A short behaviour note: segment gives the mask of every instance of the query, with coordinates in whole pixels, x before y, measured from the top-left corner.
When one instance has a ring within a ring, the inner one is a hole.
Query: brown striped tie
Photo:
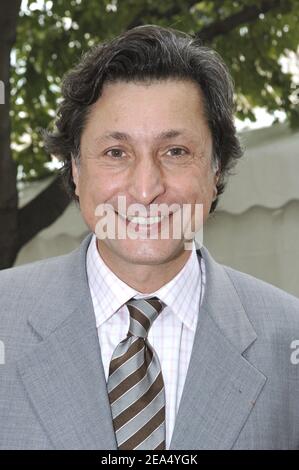
[[[130,324],[128,333],[126,338],[120,342],[114,351],[110,364],[108,383],[108,391],[118,449],[123,450],[154,450],[165,449],[165,394],[163,378],[160,363],[157,355],[147,339],[149,330],[154,321],[166,305],[155,296],[148,299],[132,299],[126,303],[130,314]]]

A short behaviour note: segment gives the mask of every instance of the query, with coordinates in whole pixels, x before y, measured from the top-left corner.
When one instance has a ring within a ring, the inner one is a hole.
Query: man
[[[91,50],[65,78],[62,91],[64,100],[60,108],[56,131],[45,135],[47,150],[64,161],[64,176],[91,232],[78,249],[68,255],[4,271],[0,274],[1,314],[0,338],[5,348],[5,360],[1,366],[0,413],[0,448],[6,449],[299,449],[299,379],[296,348],[299,337],[299,300],[264,282],[216,263],[206,249],[195,244],[193,231],[180,224],[185,206],[190,208],[189,221],[194,229],[202,227],[196,218],[199,207],[204,223],[224,189],[226,176],[241,154],[233,120],[233,89],[227,69],[217,54],[189,36],[174,30],[155,26],[146,26],[133,29],[110,41]],[[103,237],[104,206],[107,210],[105,222],[113,231]],[[167,226],[170,236],[160,236]],[[179,237],[172,236],[179,226]]]

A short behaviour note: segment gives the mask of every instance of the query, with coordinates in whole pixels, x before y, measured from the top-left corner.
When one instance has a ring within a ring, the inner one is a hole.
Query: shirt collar
[[[139,292],[122,281],[106,264],[103,260],[98,251],[96,243],[96,236],[93,234],[87,253],[86,263],[88,280],[93,302],[97,307],[95,311],[97,328],[111,317],[122,306],[132,297],[139,298],[147,298],[153,296],[159,297],[173,312],[183,324],[193,331],[195,331],[199,309],[201,293],[201,271],[196,251],[196,245],[194,240],[192,244],[192,252],[184,266],[174,278],[154,292],[145,294]]]

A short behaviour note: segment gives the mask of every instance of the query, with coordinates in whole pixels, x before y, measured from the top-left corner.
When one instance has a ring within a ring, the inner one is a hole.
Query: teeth
[[[122,218],[124,218],[133,223],[141,225],[149,225],[157,223],[159,223],[164,217],[159,216],[157,217],[146,217],[148,218],[143,217],[129,216],[127,218],[120,214]]]
[[[151,217],[147,218],[141,217],[128,217],[128,220],[136,224],[145,225],[149,225],[157,223],[161,221],[161,217]]]

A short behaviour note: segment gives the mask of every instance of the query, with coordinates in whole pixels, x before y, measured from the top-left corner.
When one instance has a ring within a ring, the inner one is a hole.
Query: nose
[[[165,181],[160,167],[158,163],[148,156],[148,158],[143,158],[138,161],[131,173],[129,189],[129,193],[134,202],[145,205],[146,206],[153,202],[159,196],[165,192]]]

